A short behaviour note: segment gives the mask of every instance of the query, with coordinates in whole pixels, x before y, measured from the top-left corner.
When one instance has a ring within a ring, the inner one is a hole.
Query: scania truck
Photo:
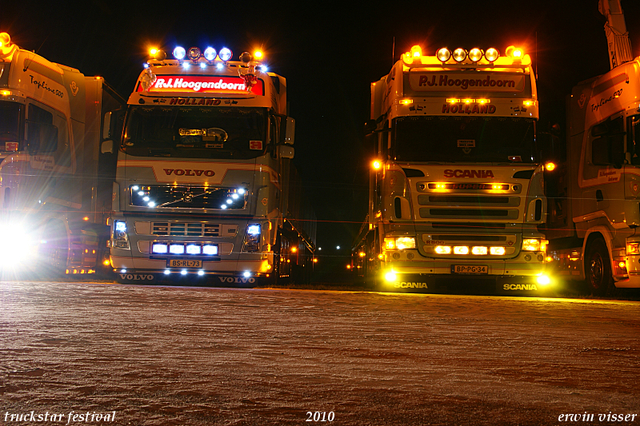
[[[267,71],[261,52],[242,53],[237,61],[229,49],[176,47],[170,60],[161,49],[146,64],[129,99],[120,142],[116,147],[105,144],[104,152],[117,151],[117,175],[113,190],[113,214],[111,222],[110,256],[112,266],[120,282],[178,282],[208,285],[251,286],[283,280],[308,280],[313,267],[315,246],[315,217],[302,201],[302,187],[291,162],[294,155],[294,120],[287,115],[287,86],[285,78]]]
[[[549,239],[550,272],[566,279],[586,282],[586,290],[593,295],[604,295],[618,288],[640,288],[640,280],[640,134],[640,58],[633,58],[620,0],[599,0],[599,10],[608,19],[605,25],[611,68],[609,72],[582,82],[573,88],[567,102],[567,128],[564,148],[555,153],[555,170],[545,173],[549,208],[549,219],[544,231]]]
[[[389,74],[371,85],[371,112],[367,138],[373,148],[373,159],[370,170],[368,214],[352,251],[351,269],[362,280],[373,283],[380,289],[394,291],[436,291],[463,282],[479,287],[496,288],[501,292],[537,293],[550,282],[544,272],[546,240],[537,228],[546,218],[546,201],[543,190],[543,169],[536,144],[536,123],[539,117],[536,84],[530,56],[521,49],[510,45],[502,54],[496,49],[439,48],[433,56],[423,54],[422,46],[414,46],[395,63]]]
[[[33,52],[19,48],[11,39],[10,34],[2,32],[0,38],[0,267],[3,277],[20,276],[24,273],[36,273],[46,279],[55,274],[89,274],[98,271],[106,255],[106,246],[109,235],[107,220],[111,211],[111,190],[115,172],[115,156],[102,155],[99,150],[104,137],[101,126],[105,113],[120,107],[125,101],[99,77],[87,77],[74,68],[52,62]]]

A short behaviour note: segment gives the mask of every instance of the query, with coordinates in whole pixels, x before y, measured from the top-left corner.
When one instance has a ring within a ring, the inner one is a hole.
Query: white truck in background
[[[549,211],[548,222],[543,231],[549,240],[549,254],[552,261],[549,265],[549,272],[570,280],[586,281],[588,291],[595,295],[605,295],[616,288],[640,288],[640,58],[633,58],[620,0],[599,0],[599,10],[608,19],[605,25],[611,70],[604,74],[582,82],[573,88],[567,102],[567,122],[566,141],[555,155],[555,169],[545,172]]]
[[[91,274],[99,271],[105,258],[109,229],[107,221],[111,211],[111,190],[115,172],[115,156],[100,153],[100,143],[104,140],[101,125],[105,114],[120,107],[125,101],[106,84],[103,78],[86,76],[77,70],[48,60],[31,51],[22,49],[12,42],[9,33],[0,33],[0,236],[0,267],[3,277],[10,278],[31,271],[44,278],[60,274]]]

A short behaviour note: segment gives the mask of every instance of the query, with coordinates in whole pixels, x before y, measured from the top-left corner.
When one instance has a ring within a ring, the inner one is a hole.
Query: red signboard
[[[264,95],[264,84],[261,79],[257,79],[249,92],[243,77],[225,76],[218,76],[166,75],[159,75],[151,86],[148,91],[158,93],[166,92],[199,93],[250,93],[260,96]],[[143,91],[141,85],[138,85],[138,93]]]

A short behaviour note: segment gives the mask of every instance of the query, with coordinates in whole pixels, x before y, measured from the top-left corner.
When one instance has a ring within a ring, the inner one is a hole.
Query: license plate
[[[488,274],[488,265],[452,265],[452,273],[465,274]]]
[[[181,259],[169,259],[167,265],[168,267],[179,268],[202,268],[203,264],[203,260]]]

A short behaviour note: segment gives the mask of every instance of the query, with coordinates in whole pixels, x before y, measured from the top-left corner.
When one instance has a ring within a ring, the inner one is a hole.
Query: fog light
[[[217,255],[218,253],[218,246],[216,245],[204,245],[203,248],[203,254],[208,255]]]
[[[491,247],[490,250],[490,254],[493,255],[503,255],[507,252],[506,251],[505,247]]]
[[[391,270],[392,271],[388,271],[385,275],[385,280],[389,282],[395,282],[397,278],[395,271]]]
[[[543,286],[549,285],[551,282],[551,280],[549,276],[543,275],[539,275],[536,280],[538,284],[542,285]]]
[[[472,247],[472,254],[475,255],[487,255],[488,251],[488,247],[482,246],[476,246]]]
[[[169,248],[170,253],[178,255],[183,254],[185,253],[185,249],[184,245],[172,244],[171,244]]]
[[[186,246],[186,250],[187,254],[193,255],[197,255],[201,254],[202,250],[200,246],[198,245],[193,244],[189,244]]]
[[[154,243],[152,246],[152,253],[155,254],[167,254],[168,252],[168,248],[167,244],[161,243]]]
[[[467,246],[454,246],[453,250],[454,254],[459,255],[465,255],[469,254],[469,247]]]
[[[451,252],[451,246],[436,246],[435,248],[435,252],[438,254],[450,254]]]

